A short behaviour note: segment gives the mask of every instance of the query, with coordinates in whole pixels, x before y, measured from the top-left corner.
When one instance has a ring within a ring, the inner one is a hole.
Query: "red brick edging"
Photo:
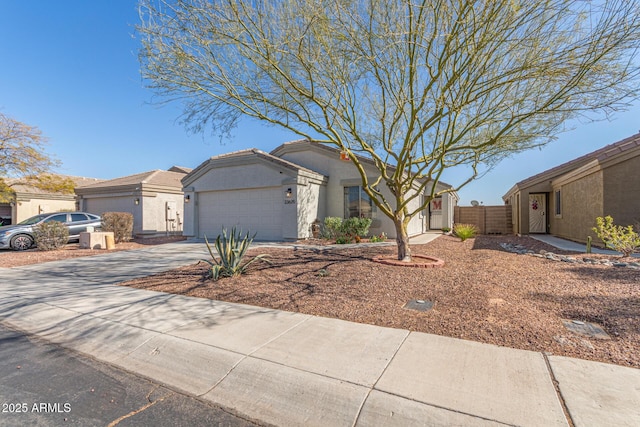
[[[377,256],[372,259],[372,261],[383,264],[388,265],[405,267],[422,268],[434,268],[443,267],[445,263],[443,260],[434,257],[423,255],[412,255],[412,259],[417,259],[415,258],[431,261],[427,263],[421,262],[404,262],[393,257],[387,256]]]

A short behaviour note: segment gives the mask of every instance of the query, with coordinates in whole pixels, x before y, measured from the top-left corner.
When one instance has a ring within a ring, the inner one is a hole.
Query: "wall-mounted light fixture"
[[[190,195],[185,195],[184,201],[186,202],[184,203],[189,203],[190,201]]]
[[[140,203],[140,199],[139,198],[135,198],[134,200],[134,204],[137,205],[141,204]]]
[[[285,193],[286,198],[291,198],[292,196],[292,190],[291,188],[287,188],[286,192]]]

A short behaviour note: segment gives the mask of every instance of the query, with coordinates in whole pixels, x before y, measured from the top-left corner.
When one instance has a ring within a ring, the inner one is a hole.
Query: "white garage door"
[[[199,233],[200,237],[206,236],[211,240],[221,233],[223,227],[230,231],[234,225],[246,232],[257,233],[255,240],[281,240],[283,235],[282,228],[282,211],[283,201],[280,187],[258,189],[224,191],[202,192],[198,195],[199,218]]]

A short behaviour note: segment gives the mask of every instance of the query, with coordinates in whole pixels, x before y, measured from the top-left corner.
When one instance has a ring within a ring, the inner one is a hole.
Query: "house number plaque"
[[[295,204],[296,202],[296,200],[294,199],[287,199],[283,202],[286,204]]]

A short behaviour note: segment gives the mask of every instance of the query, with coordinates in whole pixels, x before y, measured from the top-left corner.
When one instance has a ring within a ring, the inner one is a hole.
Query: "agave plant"
[[[221,234],[217,236],[215,243],[215,248],[218,258],[214,253],[212,248],[205,235],[205,240],[208,251],[211,256],[211,260],[201,260],[211,265],[209,277],[215,281],[222,277],[232,277],[241,275],[246,273],[249,265],[258,260],[269,262],[266,254],[257,255],[248,261],[243,263],[243,259],[252,242],[255,237],[255,233],[250,237],[248,232],[242,237],[242,231],[238,231],[233,227],[230,234],[227,234],[227,230],[223,229]]]

